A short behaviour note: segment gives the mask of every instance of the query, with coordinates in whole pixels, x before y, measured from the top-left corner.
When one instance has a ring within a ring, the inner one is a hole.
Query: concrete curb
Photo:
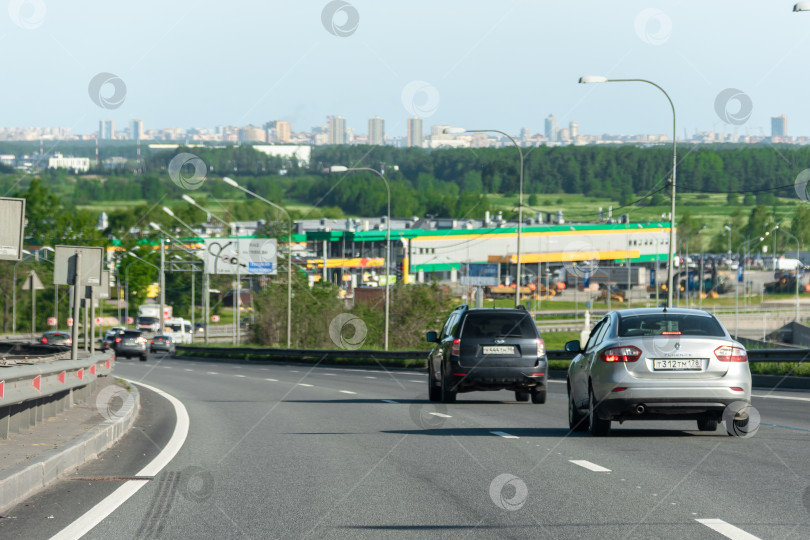
[[[134,399],[126,401],[120,410],[116,413],[117,417],[103,422],[61,448],[44,452],[33,461],[12,467],[0,474],[0,511],[5,511],[73,469],[96,457],[115,443],[132,427],[140,407],[140,397],[136,388],[131,385],[130,392]]]

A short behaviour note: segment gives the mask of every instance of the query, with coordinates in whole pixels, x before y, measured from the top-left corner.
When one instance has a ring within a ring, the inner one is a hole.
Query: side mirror
[[[431,343],[435,343],[438,341],[438,337],[437,332],[433,331],[429,331],[431,332],[427,332],[426,339],[427,342]]]
[[[581,352],[581,348],[580,343],[578,340],[571,340],[573,341],[566,342],[565,345],[565,352],[579,353]]]

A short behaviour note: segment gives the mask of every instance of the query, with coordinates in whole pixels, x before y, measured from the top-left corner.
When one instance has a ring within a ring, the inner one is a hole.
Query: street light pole
[[[389,329],[390,307],[390,242],[391,220],[391,198],[389,182],[381,172],[371,168],[351,168],[343,166],[331,166],[331,172],[357,172],[362,171],[374,173],[383,180],[387,191],[387,211],[386,234],[386,244],[385,267],[386,274],[385,297],[385,314],[384,337],[384,350],[389,350]]]
[[[493,129],[471,130],[460,128],[446,128],[442,131],[447,134],[468,133],[497,133],[508,138],[518,151],[520,160],[519,181],[518,223],[517,230],[517,252],[516,275],[517,285],[516,283],[515,305],[516,309],[520,304],[521,268],[522,209],[523,205],[524,162],[524,155],[520,146],[514,138],[508,134],[502,131]]]
[[[241,186],[234,180],[227,177],[223,177],[224,182],[252,196],[274,208],[280,211],[287,217],[289,233],[287,247],[288,245],[288,259],[287,263],[288,269],[287,298],[287,348],[291,348],[291,308],[292,286],[292,239],[293,231],[291,218],[288,212],[282,207]],[[189,198],[184,197],[185,200],[194,204]],[[390,193],[389,195],[389,209],[390,207]]]
[[[668,253],[667,281],[668,285],[668,306],[672,308],[673,294],[673,280],[675,237],[676,184],[677,157],[676,120],[676,113],[674,104],[666,91],[659,85],[651,81],[644,79],[609,79],[603,76],[584,76],[579,79],[579,84],[614,82],[640,82],[652,85],[660,90],[668,100],[672,110],[673,120],[673,151],[671,183],[671,202],[670,233]]]
[[[795,309],[796,311],[795,320],[798,324],[799,320],[799,268],[797,263],[796,269],[795,284]],[[796,258],[799,262],[799,254],[801,250],[800,243],[798,238],[787,231],[780,228],[777,224],[776,229],[780,230],[792,238],[797,242],[797,251]]]

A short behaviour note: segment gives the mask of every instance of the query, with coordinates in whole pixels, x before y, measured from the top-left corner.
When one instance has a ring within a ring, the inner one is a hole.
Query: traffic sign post
[[[36,290],[44,290],[45,288],[35,271],[32,270],[27,277],[22,289],[23,290],[31,290],[32,298],[32,341],[35,341],[36,329]]]

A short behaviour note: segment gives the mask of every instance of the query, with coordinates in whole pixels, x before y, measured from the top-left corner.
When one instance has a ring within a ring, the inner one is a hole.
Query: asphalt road
[[[810,533],[810,394],[780,392],[752,401],[763,422],[752,437],[729,437],[722,429],[710,434],[697,432],[691,422],[630,422],[615,427],[610,438],[598,439],[568,432],[564,382],[552,382],[547,405],[516,403],[509,392],[463,394],[455,405],[427,403],[425,374],[286,365],[252,365],[152,358],[147,363],[121,359],[116,374],[157,387],[181,400],[188,412],[191,424],[184,446],[166,467],[89,532],[84,538],[377,538],[449,536],[467,538],[807,538]],[[176,414],[167,400],[142,387],[143,413],[131,434],[104,456],[31,500],[6,514],[15,518],[0,520],[1,538],[47,538],[66,527],[151,460],[171,436]]]

